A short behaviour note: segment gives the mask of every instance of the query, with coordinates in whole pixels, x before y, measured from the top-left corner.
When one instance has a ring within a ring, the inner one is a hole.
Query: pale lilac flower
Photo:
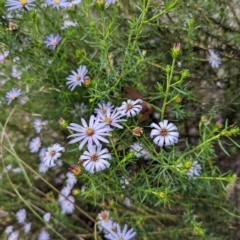
[[[39,166],[38,170],[40,174],[41,173],[43,174],[46,173],[49,169],[49,167],[44,164],[45,163],[40,163]]]
[[[73,71],[73,70],[71,71],[72,75],[70,75],[67,77],[67,81],[66,83],[71,91],[73,91],[76,86],[80,86],[84,83],[84,79],[89,76],[86,75],[88,71],[86,67],[86,66],[83,65],[81,66],[77,69],[77,72]]]
[[[88,110],[86,104],[84,103],[78,104],[78,103],[74,105],[75,109],[71,110],[71,113],[76,116],[84,116],[85,114],[85,112],[86,114]]]
[[[43,218],[45,222],[49,222],[49,221],[51,217],[51,213],[48,212],[44,214]]]
[[[130,151],[133,152],[136,157],[139,158],[147,156],[147,150],[143,147],[141,143],[137,142],[136,142],[132,144],[131,147]]]
[[[133,117],[137,115],[142,110],[142,106],[141,103],[144,102],[140,99],[134,100],[129,99],[126,101],[122,102],[122,106],[117,109],[121,112],[122,115],[126,115],[128,117]]]
[[[105,234],[105,238],[109,240],[117,240],[121,239],[125,240],[129,240],[133,239],[133,238],[136,234],[136,233],[132,228],[128,230],[127,229],[127,224],[125,224],[125,225],[122,231],[121,232],[120,225],[118,224],[116,224],[116,232],[110,229],[108,234]]]
[[[34,7],[35,7],[35,6],[34,2],[37,0],[7,0],[5,5],[8,9],[7,10],[9,11],[18,10],[23,8],[29,10],[29,8]]]
[[[31,153],[35,153],[39,151],[39,149],[41,146],[41,141],[39,137],[35,137],[37,138],[33,138],[30,142],[29,148]]]
[[[18,223],[23,224],[24,223],[26,219],[27,213],[25,209],[20,209],[16,214],[16,216]]]
[[[50,238],[50,236],[48,232],[44,230],[42,230],[39,235],[38,238],[38,240],[49,240]]]
[[[39,154],[39,156],[38,154],[41,164],[46,156],[47,148],[44,147],[40,149]]]
[[[6,98],[8,102],[7,103],[8,106],[13,100],[21,95],[21,91],[20,89],[12,88],[12,90],[10,90],[10,91],[6,93]]]
[[[10,225],[6,227],[5,232],[7,235],[11,233],[12,231],[13,233],[13,227],[14,226]]]
[[[0,52],[0,63],[4,62],[7,57],[8,57],[9,53],[9,51],[3,51],[5,52]]]
[[[122,127],[119,123],[125,121],[126,121],[126,119],[122,119],[123,115],[118,111],[118,108],[116,108],[111,114],[111,110],[112,109],[108,108],[106,114],[99,113],[98,116],[100,120],[100,122],[106,124],[104,125],[108,127],[112,126],[118,128],[123,129],[123,125]]]
[[[130,198],[126,197],[125,197],[122,203],[123,205],[127,207],[131,207],[132,201]]]
[[[12,170],[12,164],[8,164],[5,168],[4,171],[5,173],[11,170]]]
[[[45,158],[43,160],[44,164],[48,167],[52,167],[56,165],[54,162],[54,161],[58,159],[63,154],[60,152],[64,152],[65,150],[66,149],[59,144],[57,143],[53,145],[48,148],[45,154],[46,154]]]
[[[212,68],[218,68],[220,65],[222,60],[221,59],[218,53],[214,52],[214,50],[210,49],[209,51],[208,60]]]
[[[54,8],[58,9],[61,8],[66,8],[70,5],[69,4],[68,0],[45,0],[46,3]]]
[[[74,209],[74,204],[75,200],[73,196],[69,196],[68,199],[63,199],[59,202],[62,210],[61,213],[63,214],[72,213]]]
[[[8,237],[8,240],[17,240],[19,235],[19,232],[17,231],[12,232]]]
[[[78,25],[77,22],[71,20],[67,17],[65,17],[63,23],[63,27],[62,25],[61,29],[65,29],[71,27],[76,27]]]
[[[191,165],[191,166],[188,172],[187,171],[187,176],[192,177],[199,176],[201,172],[202,168],[200,164],[199,165],[198,161],[194,161]]]
[[[105,136],[109,135],[109,131],[112,129],[108,129],[104,128],[105,124],[99,122],[99,118],[95,118],[92,114],[89,122],[89,127],[86,122],[82,117],[81,120],[83,126],[73,123],[70,124],[67,128],[76,132],[78,132],[67,137],[71,137],[75,138],[73,139],[68,143],[71,144],[81,141],[80,146],[79,144],[79,149],[80,151],[87,142],[89,144],[87,145],[92,145],[94,141],[94,143],[99,146],[100,142],[98,141],[102,141],[106,143],[110,143],[109,142],[106,138],[102,137]]]
[[[111,155],[108,150],[109,149],[102,149],[102,145],[101,144],[97,146],[93,145],[88,146],[88,151],[84,151],[84,153],[80,156],[80,160],[83,160],[83,166],[85,169],[87,171],[93,174],[95,172],[101,171],[109,167],[110,165],[110,163],[104,159],[108,159],[111,160]]]
[[[179,135],[177,127],[172,123],[169,123],[168,125],[168,120],[163,120],[161,123],[160,121],[158,126],[156,123],[153,123],[149,126],[156,129],[152,129],[151,132],[150,137],[153,138],[154,136],[153,142],[157,145],[161,147],[166,146],[173,145],[173,144],[178,142],[178,139]]]
[[[106,115],[108,108],[110,111],[111,112],[112,112],[115,106],[110,102],[104,103],[106,102],[102,102],[97,104],[98,106],[99,107],[94,109],[94,113],[98,114],[96,115],[101,114]]]
[[[62,197],[61,195],[65,196],[63,197],[68,197],[70,195],[72,188],[68,186],[66,186],[62,188],[60,192],[61,193],[60,197],[60,201]]]
[[[36,133],[40,133],[43,127],[43,126],[47,125],[48,121],[43,121],[42,119],[38,118],[36,118],[33,123],[33,126],[36,132]]]
[[[21,173],[22,169],[19,167],[15,168],[13,168],[12,171],[14,173]]]
[[[47,36],[45,41],[44,42],[48,48],[49,48],[53,50],[54,50],[61,40],[61,37],[57,34],[58,35],[50,34],[51,35]]]
[[[18,79],[21,79],[22,71],[17,70],[17,66],[15,65],[13,65],[12,68],[11,76]]]
[[[99,220],[98,223],[98,227],[100,231],[104,231],[106,234],[108,231],[108,230],[112,229],[113,225],[113,222],[111,218],[110,217],[109,211],[105,210],[101,211],[98,215]]]
[[[31,227],[31,223],[25,223],[24,226],[24,233],[28,233],[30,231]]]
[[[81,4],[82,0],[73,0],[69,2],[69,7],[72,8],[73,8],[77,5]]]
[[[67,176],[66,183],[66,184],[69,188],[73,188],[73,186],[77,183],[77,179],[75,175],[73,173],[69,172],[65,175]]]
[[[116,0],[106,0],[105,3],[104,7],[106,8],[110,6],[112,4],[114,4],[118,1]]]

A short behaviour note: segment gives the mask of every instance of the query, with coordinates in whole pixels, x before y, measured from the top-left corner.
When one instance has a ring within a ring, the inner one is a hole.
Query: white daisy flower
[[[189,162],[190,165],[192,165],[188,167],[190,167],[188,173],[187,171],[187,176],[191,177],[198,176],[200,175],[202,168],[200,164],[199,165],[198,161],[195,161],[192,163]]]
[[[24,8],[28,10],[29,10],[29,7],[35,7],[35,6],[34,2],[37,0],[7,0],[5,5],[8,9],[6,10],[10,11],[17,10]]]
[[[57,143],[52,146],[48,148],[45,154],[46,155],[44,159],[43,160],[44,164],[48,167],[52,167],[56,165],[54,162],[56,160],[63,154],[59,152],[64,152],[65,150],[66,149],[59,144]]]
[[[30,231],[31,227],[31,223],[25,223],[24,226],[24,230],[23,228],[24,232],[24,233],[28,233]]]
[[[130,151],[133,152],[136,157],[139,158],[143,157],[146,160],[150,159],[149,152],[140,144],[142,143],[136,142],[132,144],[131,147]]]
[[[218,68],[220,65],[222,60],[221,59],[218,53],[215,53],[214,50],[210,49],[209,51],[208,60],[212,68]]]
[[[86,112],[87,114],[88,109],[85,103],[82,103],[78,104],[78,103],[74,105],[75,109],[70,111],[72,112],[71,113],[76,116],[84,116],[85,114]]]
[[[178,142],[179,133],[176,131],[178,130],[176,126],[174,124],[170,123],[168,125],[168,120],[163,120],[161,123],[160,121],[158,126],[156,123],[153,123],[149,126],[156,129],[152,129],[150,136],[152,139],[154,136],[153,142],[157,145],[161,147],[166,146],[173,145],[173,144]]]
[[[39,173],[43,173],[42,174],[46,173],[49,169],[50,168],[43,163],[40,163],[38,169]]]
[[[105,238],[109,240],[118,240],[120,239],[125,240],[129,240],[133,239],[133,238],[136,234],[136,233],[132,228],[128,230],[127,229],[127,224],[125,224],[125,225],[122,231],[121,232],[120,225],[118,224],[116,224],[116,231],[110,230],[108,234],[105,234]]]
[[[66,183],[66,184],[69,188],[73,188],[73,186],[77,183],[77,179],[75,175],[73,173],[69,172],[65,175],[67,176]]]
[[[105,124],[99,122],[99,118],[95,118],[92,114],[88,126],[86,122],[83,118],[81,118],[82,126],[75,123],[71,123],[67,128],[76,132],[78,132],[67,137],[76,137],[70,141],[69,144],[72,144],[81,141],[80,146],[79,144],[79,149],[80,151],[87,142],[89,144],[87,145],[92,145],[94,141],[95,145],[99,145],[101,140],[102,141],[106,143],[110,143],[109,142],[106,138],[102,137],[105,136],[109,135],[109,131],[112,130],[108,128],[104,128]]]
[[[111,160],[111,155],[108,150],[109,149],[102,149],[102,145],[101,144],[97,146],[93,145],[88,145],[88,151],[85,151],[80,157],[80,159],[84,161],[83,164],[83,168],[84,166],[85,170],[93,174],[95,172],[101,171],[109,167],[110,165],[110,163],[104,159],[108,159]]]
[[[20,71],[18,70],[16,65],[13,65],[12,68],[11,76],[18,79],[21,79],[22,71]]]
[[[42,119],[38,118],[36,118],[33,123],[33,126],[36,132],[36,133],[40,133],[43,127],[43,126],[47,125],[48,121],[43,121]]]
[[[49,221],[51,217],[51,213],[48,212],[44,214],[43,219],[45,222],[49,222]]]
[[[38,238],[38,240],[49,240],[50,238],[50,236],[48,232],[44,230],[42,230],[39,235]]]
[[[21,173],[22,169],[19,167],[15,168],[13,168],[12,171],[14,173]]]
[[[62,209],[61,213],[64,214],[72,213],[74,209],[74,204],[75,200],[73,196],[69,196],[68,199],[64,199],[66,198],[62,199],[59,203],[60,203],[61,210]]]
[[[105,231],[103,232],[108,233],[109,230],[112,229],[113,225],[113,222],[111,218],[110,217],[109,211],[105,210],[101,211],[98,215],[99,220],[98,223],[98,227],[100,231]]]
[[[27,213],[25,209],[20,209],[16,214],[16,216],[18,223],[23,224],[24,223],[26,219]]]
[[[41,148],[38,155],[39,157],[40,162],[42,163],[44,159],[46,156],[47,148],[43,147],[44,148]]]
[[[88,71],[86,67],[86,66],[82,65],[84,66],[80,66],[77,70],[77,72],[73,71],[71,71],[72,73],[72,75],[70,75],[67,77],[67,81],[66,83],[71,91],[73,91],[76,86],[81,86],[84,82],[84,80],[87,76],[86,75]]]
[[[39,149],[41,146],[41,141],[39,137],[35,137],[37,138],[33,138],[30,142],[29,147],[31,153],[35,153],[39,151]]]
[[[122,127],[119,123],[125,121],[126,121],[126,119],[122,119],[123,115],[121,115],[121,114],[118,110],[118,108],[116,108],[111,114],[111,110],[112,109],[108,108],[106,114],[99,113],[98,116],[100,120],[100,122],[106,124],[104,125],[108,127],[112,126],[118,128],[123,129],[123,125]]]
[[[142,110],[142,106],[141,103],[144,102],[140,99],[134,100],[129,99],[126,101],[122,102],[122,106],[118,108],[119,112],[120,110],[122,115],[126,115],[128,117],[133,117],[137,115]]]
[[[45,0],[46,4],[52,6],[52,7],[57,9],[62,8],[66,8],[70,5],[69,4],[68,0]]]
[[[9,53],[9,51],[3,51],[5,52],[0,52],[0,63],[4,62],[7,57],[8,57]]]
[[[13,227],[14,226],[11,225],[7,226],[4,232],[8,235],[12,232],[13,232]]]
[[[61,195],[65,196],[63,197],[68,197],[70,195],[72,188],[68,186],[66,186],[62,188],[60,192],[61,193],[60,198],[61,201],[62,197]]]
[[[19,235],[19,232],[17,231],[12,232],[8,237],[8,240],[17,240]]]
[[[106,115],[108,109],[110,109],[110,112],[112,112],[115,106],[110,102],[104,103],[106,102],[102,102],[97,104],[98,106],[99,107],[94,109],[94,113],[98,114],[96,115],[101,114]]]
[[[21,95],[21,90],[19,89],[13,88],[8,92],[6,94],[6,98],[8,102],[7,101],[7,105],[8,105],[16,98]]]

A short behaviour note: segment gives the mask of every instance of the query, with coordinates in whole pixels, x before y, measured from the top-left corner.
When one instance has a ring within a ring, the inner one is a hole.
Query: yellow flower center
[[[167,136],[168,134],[168,130],[166,128],[162,128],[159,133],[161,136]]]
[[[192,163],[188,161],[188,163],[187,161],[184,165],[185,168],[189,170],[192,166]]]
[[[94,130],[92,128],[88,128],[86,131],[87,136],[92,136],[94,134]]]
[[[12,100],[15,99],[15,95],[13,94],[11,94],[10,97]]]
[[[105,123],[110,124],[111,124],[112,121],[111,118],[106,117],[104,120]]]
[[[106,109],[102,109],[102,113],[104,114],[108,111]]]
[[[20,4],[24,6],[27,5],[28,1],[26,0],[20,0]]]
[[[128,102],[126,106],[127,110],[129,110],[133,108],[132,104],[128,104]]]
[[[76,76],[76,80],[79,81],[81,80],[81,76],[77,75]]]
[[[51,43],[53,45],[57,45],[57,41],[56,40],[52,40]]]
[[[54,4],[59,5],[60,4],[60,0],[54,0]]]
[[[98,159],[98,155],[96,153],[91,156],[91,161],[92,161],[96,162]]]
[[[56,153],[56,151],[54,150],[50,150],[49,153],[51,156],[52,158]]]
[[[103,221],[106,221],[104,222],[108,221],[108,214],[106,212],[102,212],[101,215],[101,219],[102,217]]]

